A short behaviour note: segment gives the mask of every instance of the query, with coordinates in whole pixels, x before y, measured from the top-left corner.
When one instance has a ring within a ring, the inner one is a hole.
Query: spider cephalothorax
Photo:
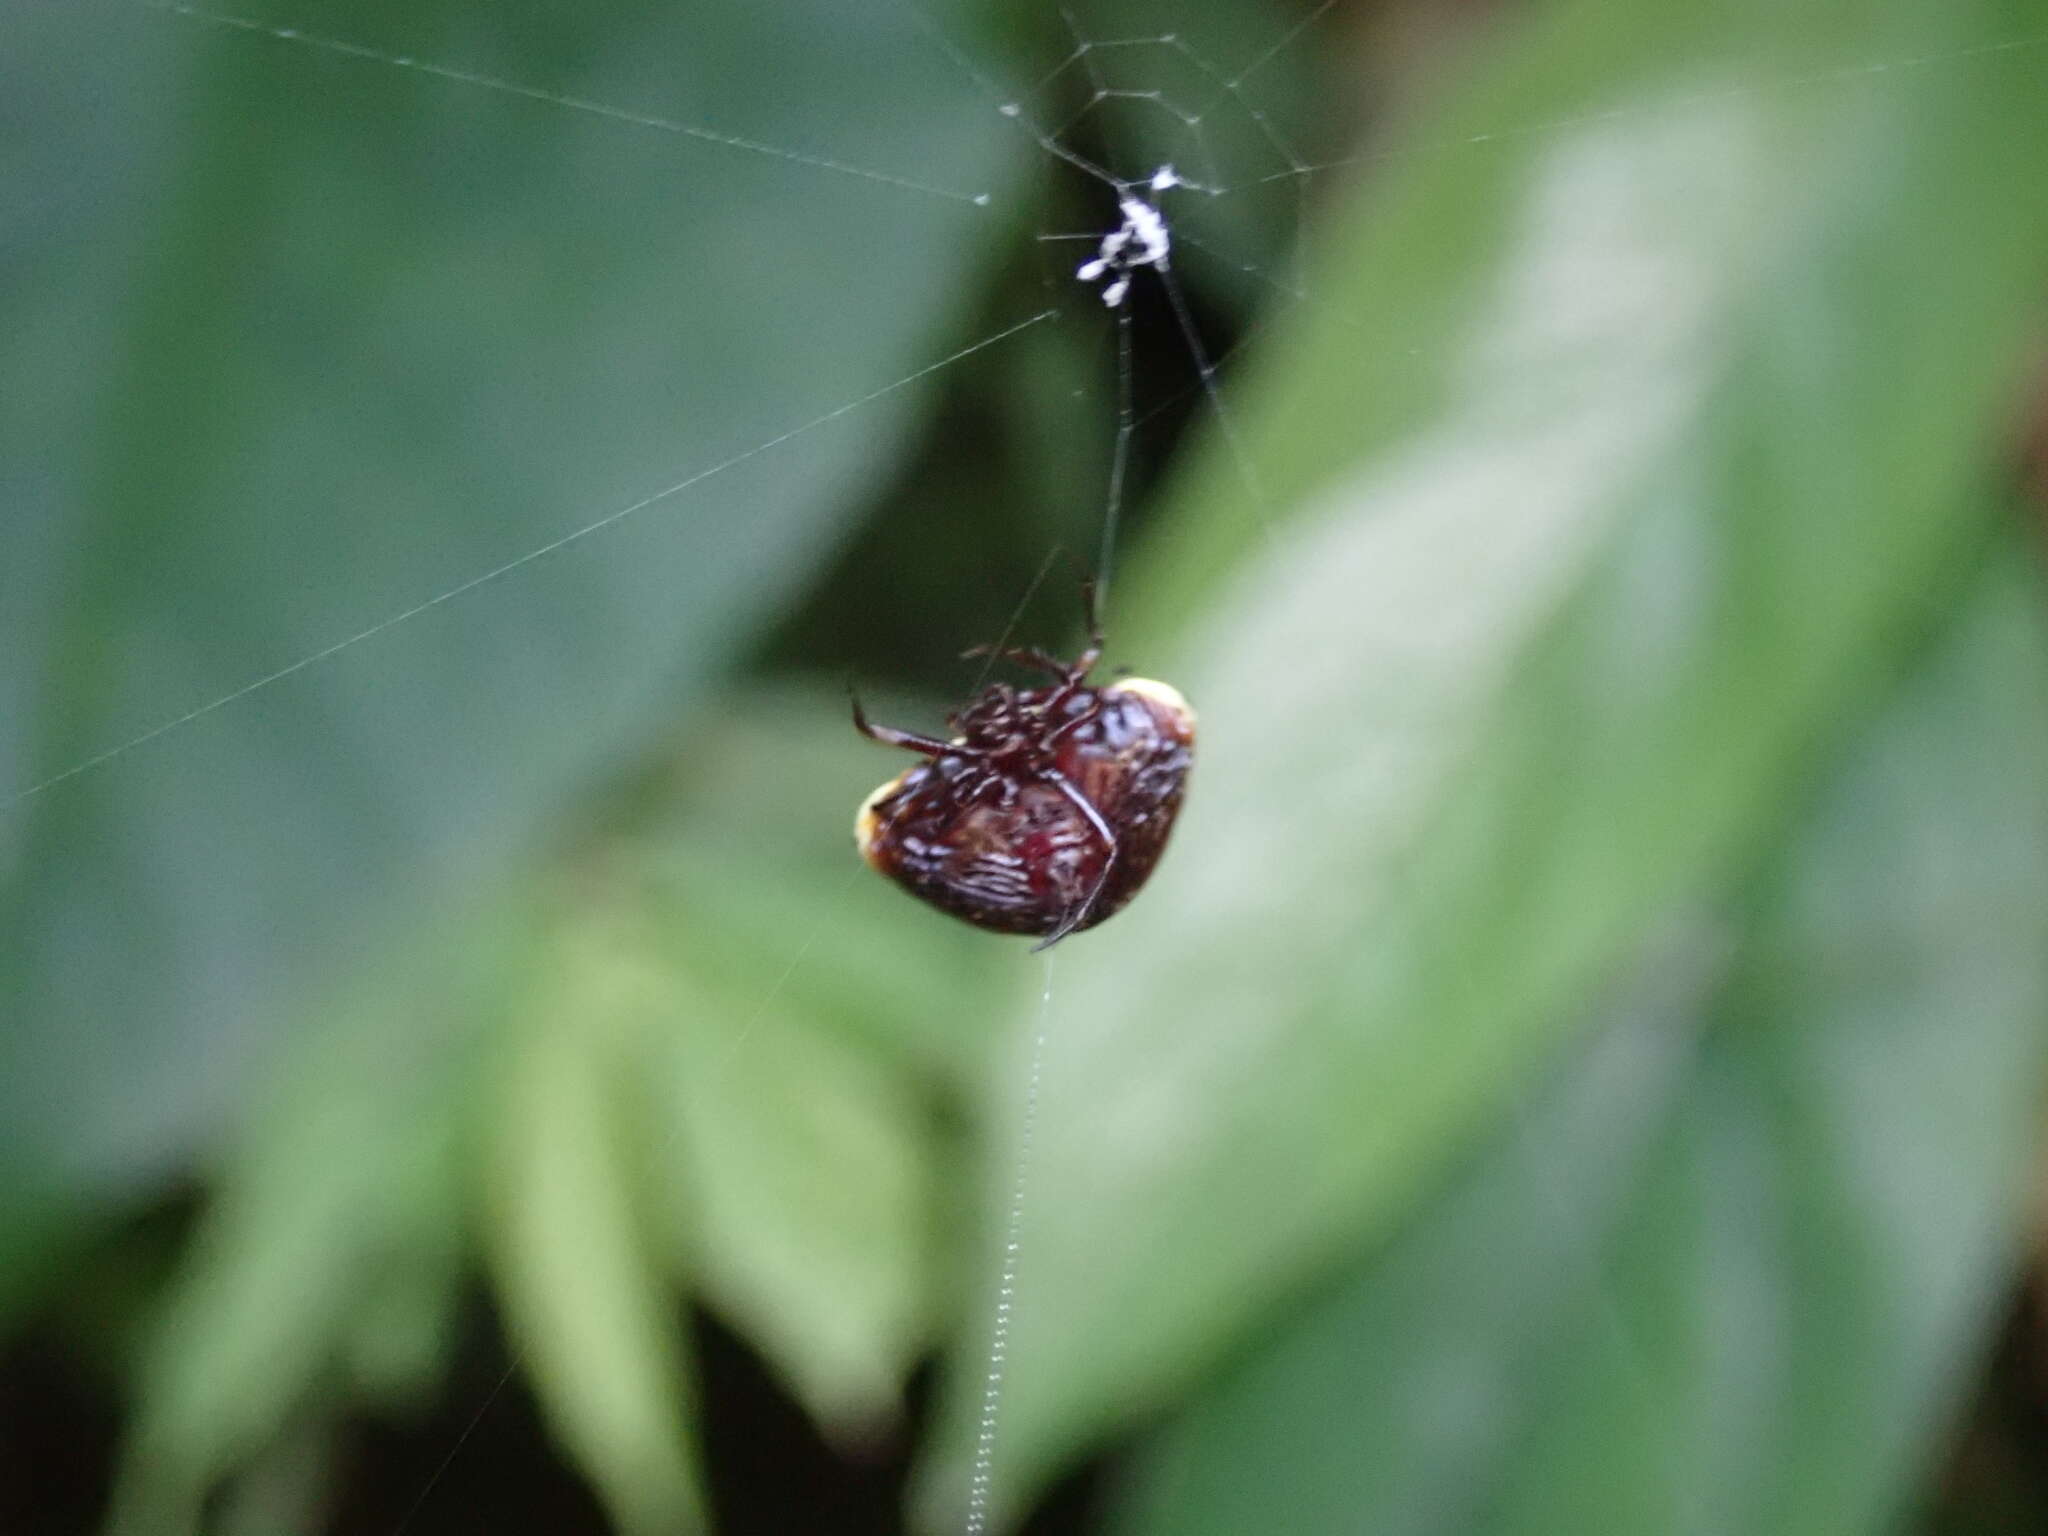
[[[1178,692],[1164,683],[1133,678],[1094,688],[1086,680],[1101,650],[1099,638],[1070,664],[1036,650],[1000,650],[1000,657],[1055,678],[1053,686],[1019,690],[996,682],[948,718],[955,735],[948,741],[872,725],[854,705],[855,726],[874,740],[920,752],[927,759],[868,795],[856,815],[856,842],[865,861],[914,895],[975,925],[1001,932],[1044,936],[1044,945],[1105,920],[1133,897],[1156,865],[1179,808],[1192,755],[1195,716]]]

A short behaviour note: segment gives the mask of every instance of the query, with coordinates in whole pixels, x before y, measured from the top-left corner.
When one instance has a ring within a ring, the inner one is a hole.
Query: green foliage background
[[[957,1529],[978,1422],[997,1225],[1015,1165],[1042,963],[911,908],[852,861],[846,816],[888,764],[847,729],[838,683],[858,671],[883,718],[932,721],[970,677],[946,658],[999,630],[1054,544],[1093,549],[1114,432],[1113,331],[1034,251],[1040,231],[1100,226],[1104,199],[1058,177],[933,32],[999,79],[1034,79],[1070,45],[1056,15],[999,7],[334,5],[264,3],[226,24],[133,3],[26,8],[0,60],[12,155],[0,266],[0,1328],[73,1340],[76,1372],[125,1402],[104,1521],[116,1532],[327,1529],[333,1484],[266,1475],[302,1426],[414,1416],[443,1382],[469,1284],[483,1276],[559,1448],[624,1533],[712,1526],[685,1298],[721,1317],[841,1446],[891,1434],[918,1363],[943,1362],[906,1522]],[[1130,1536],[1230,1533],[1863,1532],[1895,1527],[1925,1494],[2027,1240],[2048,1021],[2048,628],[2012,461],[2048,276],[2048,10],[2015,0],[1621,7],[1563,0],[1484,18],[1434,6],[1340,8],[1251,77],[1282,133],[1329,158],[1300,267],[1285,248],[1297,178],[1186,208],[1180,269],[1212,337],[1232,333],[1226,432],[1148,344],[1139,369],[1190,433],[1139,432],[1142,519],[1112,584],[1113,652],[1183,686],[1204,717],[1194,793],[1156,887],[1111,927],[1058,949],[995,1492],[1009,1521],[1089,1458],[1122,1452],[1095,1528]],[[1109,0],[1077,13],[1089,38],[1185,35],[1205,62],[1259,59],[1299,12]],[[287,26],[777,147],[779,157],[277,38]],[[1125,168],[1186,148],[1145,106],[1109,102],[1075,132]],[[1158,42],[1136,77],[1201,100],[1219,83]],[[1226,163],[1272,164],[1255,121],[1211,124]],[[1058,567],[1025,620],[1037,638],[1073,628]]]

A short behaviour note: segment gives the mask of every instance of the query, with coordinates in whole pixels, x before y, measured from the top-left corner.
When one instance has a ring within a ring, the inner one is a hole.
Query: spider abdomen
[[[953,719],[959,733],[950,744],[926,743],[935,756],[877,789],[862,805],[856,823],[856,842],[867,863],[922,900],[986,929],[1056,938],[1098,924],[1130,901],[1156,866],[1180,804],[1192,755],[1194,716],[1177,691],[1138,678],[1099,689],[1081,688],[1078,673],[1057,687],[1016,692],[1000,686],[987,690]]]

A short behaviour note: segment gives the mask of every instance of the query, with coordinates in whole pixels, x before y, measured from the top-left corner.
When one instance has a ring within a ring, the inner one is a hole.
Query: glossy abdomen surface
[[[1078,931],[1103,921],[1135,896],[1159,860],[1184,793],[1194,739],[1194,716],[1177,693],[1163,684],[1135,679],[1100,689],[1046,689],[984,697],[956,718],[955,750],[915,766],[871,795],[857,818],[856,838],[864,859],[913,895],[978,926],[1001,932],[1044,936]]]

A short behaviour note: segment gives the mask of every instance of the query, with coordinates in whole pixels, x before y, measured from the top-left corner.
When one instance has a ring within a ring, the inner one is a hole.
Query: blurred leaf
[[[941,1204],[941,1090],[956,1090],[985,1060],[989,987],[1006,979],[975,935],[953,924],[921,923],[894,890],[865,871],[850,847],[850,806],[892,764],[851,729],[842,699],[776,692],[735,709],[685,753],[671,813],[652,832],[629,839],[625,864],[643,891],[632,938],[669,1001],[651,1045],[657,1082],[656,1199],[669,1209],[693,1278],[713,1306],[761,1347],[820,1419],[849,1438],[871,1434],[896,1412],[903,1379],[929,1339],[941,1269],[937,1225]]]
[[[981,1081],[992,1037],[991,1020],[1002,1017],[1017,976],[1014,956],[958,923],[930,920],[889,883],[870,875],[853,851],[853,811],[867,791],[901,769],[902,760],[854,732],[843,696],[822,697],[808,690],[762,688],[721,711],[715,727],[697,731],[677,754],[674,778],[660,786],[668,801],[646,827],[629,834],[634,875],[654,887],[658,923],[674,930],[664,941],[686,955],[691,974],[742,1009],[770,997],[959,1093]],[[930,702],[870,695],[867,706],[881,719],[937,722],[939,707]]]
[[[618,1508],[645,1524],[663,1506],[620,1443],[669,1441],[683,1385],[680,1360],[604,1385],[545,1359],[643,1353],[634,1330],[668,1324],[684,1297],[671,1268],[757,1343],[825,1423],[855,1439],[895,1414],[903,1379],[931,1336],[937,1261],[939,1089],[956,1087],[982,1058],[985,981],[966,960],[989,953],[953,925],[904,925],[905,904],[853,858],[847,823],[878,754],[852,731],[840,699],[771,691],[733,708],[689,744],[552,883],[564,897],[547,923],[488,914],[444,922],[297,1051],[291,1073],[230,1157],[154,1334],[123,1494],[126,1529],[174,1531],[230,1471],[267,1488],[265,1466],[296,1464],[275,1437],[309,1402],[405,1400],[434,1378],[447,1342],[475,1171],[458,1163],[458,1129],[482,1107],[500,1128],[488,1184],[516,1345],[536,1313],[541,1384],[566,1438]],[[570,1283],[556,1265],[588,1253],[611,1256]]]
[[[336,1484],[343,1448],[333,1423],[315,1422],[296,1427],[235,1482],[206,1526],[210,1536],[274,1536],[319,1530]]]
[[[1201,621],[1202,653],[1176,674],[1205,716],[1204,746],[1177,846],[1145,899],[1063,965],[1048,1053],[999,1471],[1003,1504],[1188,1379],[1289,1293],[1395,1220],[1583,1024],[1591,994],[1670,912],[1739,865],[1783,816],[1804,771],[1878,685],[1983,521],[1975,485],[2021,354],[2048,243],[2048,187],[2027,168],[2048,123],[2048,61],[1981,46],[2027,34],[2028,7],[1992,0],[1930,9],[1878,0],[1815,11],[1727,1],[1678,9],[1573,5],[1545,15],[1422,134],[1452,144],[1490,122],[1496,141],[1413,160],[1325,251],[1314,290],[1376,342],[1303,310],[1251,380],[1233,436],[1193,467],[1120,640],[1156,665],[1167,633]],[[957,1510],[978,1419],[978,1366],[964,1359],[924,1495],[935,1527]],[[1000,1202],[1013,1165],[1022,1060],[1013,1058],[987,1199]],[[1954,56],[1946,68],[1840,71],[1848,63]]]
[[[437,1382],[457,1326],[468,1231],[466,1225],[450,1221],[440,1227],[419,1230],[414,1248],[371,1278],[356,1302],[343,1343],[343,1365],[352,1395],[371,1406],[404,1408],[418,1403]],[[452,1199],[435,1213],[445,1218],[455,1213]]]
[[[0,702],[0,1195],[0,1283],[82,1201],[120,1193],[174,1165],[245,1086],[244,1063],[314,966],[387,941],[449,887],[517,854],[564,797],[648,734],[650,711],[686,704],[815,567],[914,419],[922,385],[831,415],[944,356],[992,221],[1028,151],[907,14],[810,0],[689,12],[647,0],[530,13],[473,0],[317,6],[264,0],[234,8],[257,27],[200,23],[148,5],[30,7],[0,67],[27,202],[8,208],[0,395],[9,442],[0,643],[11,662]],[[756,153],[265,34],[266,22],[754,140],[790,153]],[[524,557],[652,497],[645,510],[531,564]],[[823,165],[821,156],[942,190],[934,193]],[[132,741],[134,750],[18,797]]]
[[[208,1492],[229,1470],[257,1453],[315,1394],[348,1383],[384,1396],[416,1394],[438,1370],[452,1308],[465,1223],[458,1155],[477,1064],[477,1025],[500,1014],[519,948],[501,926],[478,922],[464,937],[409,965],[395,965],[305,1040],[284,1077],[225,1163],[207,1209],[151,1330],[113,1527],[158,1536],[193,1528]]]
[[[677,1327],[678,1313],[638,1199],[645,1186],[644,1161],[636,1154],[646,1127],[633,1125],[647,1030],[666,1015],[663,985],[595,923],[550,943],[505,1079],[489,1193],[494,1271],[510,1328],[543,1408],[578,1465],[591,1475],[619,1531],[635,1536],[709,1529],[687,1420],[692,1396]]]
[[[1661,1011],[1636,1008],[1605,1025],[1587,1061],[1558,1075],[1521,1131],[1509,1130],[1410,1228],[1201,1397],[1154,1457],[1121,1529],[1192,1536],[1284,1525],[1291,1531],[1380,1533],[1851,1532],[1879,1529],[1917,1469],[1930,1415],[1944,1411],[2009,1258],[2035,1143],[2048,994],[2048,653],[2037,580],[2008,560],[1831,781],[1764,889],[1740,951],[1708,1013],[1712,1028],[1674,1103],[1659,1072],[1616,1073],[1670,1031]],[[1645,972],[1668,975],[1669,950],[1656,950]]]
[[[896,1412],[901,1384],[927,1335],[936,1207],[928,1114],[891,1075],[840,1036],[774,998],[692,996],[685,990],[670,1024],[672,1132],[657,1170],[671,1190],[681,1244],[710,1303],[763,1348],[822,1421],[854,1436],[874,1432]]]

